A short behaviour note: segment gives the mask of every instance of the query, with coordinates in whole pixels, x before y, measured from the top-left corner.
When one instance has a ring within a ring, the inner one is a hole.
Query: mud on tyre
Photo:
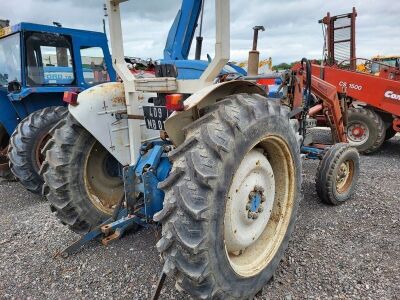
[[[155,220],[162,222],[162,237],[156,246],[165,259],[165,271],[175,275],[177,287],[197,298],[206,299],[247,299],[252,297],[270,280],[282,257],[292,233],[301,192],[300,136],[296,133],[297,121],[287,119],[288,110],[280,105],[276,99],[267,99],[259,95],[240,94],[228,97],[219,102],[205,115],[190,125],[185,129],[186,141],[170,154],[173,166],[170,176],[159,185],[165,192],[164,209],[155,215]]]
[[[49,201],[51,209],[62,223],[68,225],[71,230],[77,233],[86,233],[111,216],[116,205],[123,196],[123,182],[120,176],[120,165],[112,155],[87,131],[69,113],[64,120],[59,124],[52,137],[45,147],[46,159],[41,169],[45,182],[43,192]]]

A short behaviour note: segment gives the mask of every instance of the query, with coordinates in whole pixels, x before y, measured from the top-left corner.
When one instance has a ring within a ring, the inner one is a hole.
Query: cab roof
[[[31,23],[22,22],[22,23],[17,24],[4,28],[0,28],[0,38],[10,35],[17,32],[26,31],[32,31],[39,32],[52,33],[70,35],[86,35],[90,34],[91,37],[105,38],[105,34],[101,32],[91,31],[61,27],[46,25]]]
[[[400,55],[386,55],[384,56],[379,55],[372,57],[372,60],[379,60],[392,59],[396,59],[400,58]]]

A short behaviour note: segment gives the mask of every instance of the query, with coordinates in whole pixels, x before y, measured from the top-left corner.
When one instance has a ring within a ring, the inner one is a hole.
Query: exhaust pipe
[[[249,51],[248,66],[248,76],[258,76],[259,59],[260,52],[257,50],[258,38],[259,31],[265,31],[265,30],[264,26],[257,26],[253,27],[253,29],[254,33],[253,38],[253,46],[251,51]]]

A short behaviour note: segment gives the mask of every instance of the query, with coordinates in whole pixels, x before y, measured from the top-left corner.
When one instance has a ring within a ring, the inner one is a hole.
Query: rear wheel
[[[228,97],[217,103],[212,111],[186,128],[186,141],[169,156],[173,162],[173,168],[168,178],[159,185],[165,192],[164,208],[154,218],[162,223],[162,237],[157,245],[166,260],[165,271],[175,274],[177,287],[198,298],[243,299],[251,298],[270,280],[282,257],[287,246],[294,224],[300,196],[301,180],[301,166],[299,148],[300,136],[296,133],[297,121],[288,119],[286,109],[280,106],[280,102],[257,95],[242,94]]]
[[[348,111],[347,136],[349,141],[349,144],[357,148],[358,152],[367,154],[372,153],[378,150],[384,141],[386,132],[385,129],[385,125],[381,117],[374,111],[370,109],[366,108],[350,108]]]
[[[46,152],[46,158],[41,171],[45,180],[44,194],[50,202],[51,209],[62,222],[68,225],[75,233],[86,233],[111,216],[114,208],[124,194],[122,178],[120,176],[120,166],[116,159],[87,131],[69,114],[55,131],[52,138],[45,147]]]
[[[8,153],[10,168],[15,177],[20,181],[25,188],[34,193],[40,194],[44,182],[42,177],[39,173],[40,167],[44,160],[44,157],[41,152],[44,146],[50,138],[49,132],[58,121],[65,116],[68,108],[62,107],[48,107],[32,113],[20,122],[14,132],[11,136],[9,149]]]

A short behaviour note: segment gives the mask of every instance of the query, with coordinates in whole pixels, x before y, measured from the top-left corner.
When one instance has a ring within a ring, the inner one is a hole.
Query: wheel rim
[[[99,143],[96,141],[91,148],[86,159],[84,171],[84,182],[87,193],[92,204],[105,214],[111,215],[116,205],[124,194],[123,186],[123,182],[119,175],[118,167],[118,163],[114,157]]]
[[[354,145],[360,145],[364,143],[368,140],[370,134],[368,126],[363,122],[359,121],[355,122],[353,122],[348,125],[347,130],[347,134],[349,142]]]
[[[282,138],[275,136],[269,136],[247,153],[234,176],[228,195],[224,219],[224,240],[226,253],[231,266],[236,273],[243,277],[250,277],[259,273],[271,262],[283,241],[290,221],[294,202],[294,188],[295,176],[292,156],[286,143]]]
[[[44,147],[48,141],[51,137],[51,135],[47,133],[43,133],[38,139],[35,150],[35,161],[37,169],[37,171],[40,170],[41,166],[45,159],[45,155],[42,154],[42,151]]]
[[[339,165],[338,171],[336,177],[336,189],[338,193],[343,193],[347,191],[351,185],[353,179],[354,169],[354,162],[352,161],[347,160]]]

